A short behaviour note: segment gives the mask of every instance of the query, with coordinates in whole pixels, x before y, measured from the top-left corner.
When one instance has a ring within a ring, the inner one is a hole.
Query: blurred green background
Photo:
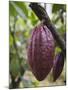
[[[10,54],[9,61],[9,75],[10,73],[9,82],[9,88],[20,88],[37,87],[44,86],[65,85],[66,75],[65,76],[66,68],[65,70],[66,66],[65,68],[66,65],[64,65],[64,67],[63,71],[60,76],[56,81],[57,82],[53,82],[52,72],[52,70],[49,74],[46,79],[40,82],[36,80],[36,79],[30,70],[30,68],[28,64],[27,53],[27,48],[29,39],[31,35],[32,30],[35,26],[39,24],[40,22],[38,18],[34,13],[29,6],[30,3],[24,2],[9,1],[9,45],[10,51],[9,56]],[[51,20],[54,24],[56,27],[58,32],[59,32],[63,39],[65,39],[65,36],[64,35],[66,31],[65,32],[66,22],[66,5],[60,4],[49,4],[39,3],[41,6],[45,8]],[[55,53],[58,53],[61,49],[57,46],[56,45]]]

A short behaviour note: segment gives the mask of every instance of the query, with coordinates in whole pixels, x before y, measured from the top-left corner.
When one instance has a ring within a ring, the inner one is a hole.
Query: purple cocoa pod
[[[41,81],[47,76],[51,69],[53,65],[54,53],[55,48],[55,44],[54,39],[50,31],[46,26],[40,25],[36,27],[33,29],[32,35],[30,39],[30,41],[28,47],[28,61],[31,68],[32,72],[36,78],[37,80]]]
[[[62,52],[59,53],[55,56],[53,68],[53,79],[55,82],[60,75],[63,69],[64,63],[64,56]]]

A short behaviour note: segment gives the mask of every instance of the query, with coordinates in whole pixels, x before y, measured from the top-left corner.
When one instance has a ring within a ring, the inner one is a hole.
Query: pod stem
[[[51,21],[45,9],[37,3],[30,3],[30,5],[29,5],[31,8],[35,13],[42,22],[43,20],[43,24],[47,26],[51,32],[54,38],[58,44],[60,48],[61,48],[64,53],[65,56],[66,54],[66,47],[65,42],[58,32],[57,31],[56,27],[54,25]]]

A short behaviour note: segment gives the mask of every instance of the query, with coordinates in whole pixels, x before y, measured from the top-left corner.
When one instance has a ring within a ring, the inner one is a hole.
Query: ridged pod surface
[[[51,69],[53,65],[53,61],[54,53],[55,45],[53,37],[51,33],[47,27],[43,25],[40,25],[36,27],[33,29],[32,35],[29,42],[28,49],[28,61],[31,68],[32,72],[36,78],[37,80],[41,81],[47,76]]]
[[[55,56],[53,68],[53,79],[55,82],[60,75],[63,69],[64,63],[64,56],[62,52],[59,53]]]

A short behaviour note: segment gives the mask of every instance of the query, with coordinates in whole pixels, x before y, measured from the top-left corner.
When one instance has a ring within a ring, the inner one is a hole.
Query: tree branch
[[[28,6],[30,6],[32,10],[33,10],[40,20],[42,20],[44,25],[46,25],[49,29],[53,35],[54,38],[58,44],[61,49],[62,49],[65,55],[66,51],[66,47],[65,42],[61,37],[59,33],[58,33],[56,28],[51,21],[46,11],[43,7],[36,3],[32,3]]]

